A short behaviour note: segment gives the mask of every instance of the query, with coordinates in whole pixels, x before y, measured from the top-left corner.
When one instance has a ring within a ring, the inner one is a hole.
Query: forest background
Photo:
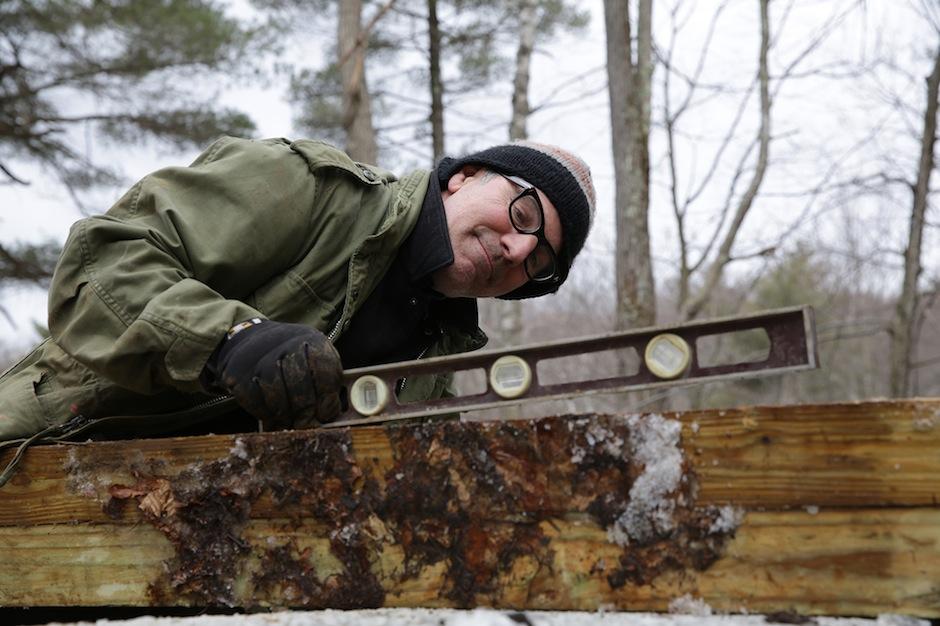
[[[816,402],[940,394],[940,222],[935,205],[935,148],[940,80],[940,4],[935,0],[475,0],[1,0],[0,5],[0,366],[11,363],[44,333],[44,290],[71,221],[106,210],[134,180],[161,166],[185,164],[217,135],[321,137],[345,148],[354,158],[399,172],[432,165],[443,154],[458,154],[517,138],[556,143],[583,156],[592,167],[599,195],[594,230],[565,287],[556,296],[518,303],[488,301],[482,308],[483,325],[496,347],[801,304],[815,306],[822,368],[814,372],[614,398],[583,398],[526,410],[532,412]],[[636,367],[635,356],[606,354],[551,364],[542,374],[549,381],[590,378]],[[710,359],[759,358],[767,343],[751,333],[701,347]],[[472,373],[461,380],[468,390],[480,385],[481,376]]]

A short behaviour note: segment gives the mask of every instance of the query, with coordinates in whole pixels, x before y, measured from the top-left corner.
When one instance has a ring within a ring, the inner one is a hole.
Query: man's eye
[[[551,257],[548,251],[543,245],[539,245],[532,251],[526,261],[530,269],[535,271],[537,273],[541,273],[551,265]]]
[[[527,195],[514,201],[511,208],[513,221],[516,227],[521,230],[533,232],[540,226],[539,213],[538,208],[533,199]]]

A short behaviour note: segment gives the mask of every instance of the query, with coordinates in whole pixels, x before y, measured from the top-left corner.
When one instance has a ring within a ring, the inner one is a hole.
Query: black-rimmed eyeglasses
[[[538,243],[531,253],[526,257],[524,267],[529,279],[536,282],[546,282],[558,279],[557,269],[558,263],[556,254],[545,236],[545,223],[543,207],[535,187],[523,179],[513,175],[499,174],[504,178],[523,189],[509,204],[509,217],[514,228],[520,233],[535,236]]]

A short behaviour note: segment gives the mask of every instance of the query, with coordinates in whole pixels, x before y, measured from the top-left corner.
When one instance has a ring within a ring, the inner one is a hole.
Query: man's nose
[[[536,236],[529,234],[525,234],[514,231],[505,235],[501,238],[501,242],[503,249],[503,253],[507,261],[514,266],[522,264],[537,246],[538,240]]]

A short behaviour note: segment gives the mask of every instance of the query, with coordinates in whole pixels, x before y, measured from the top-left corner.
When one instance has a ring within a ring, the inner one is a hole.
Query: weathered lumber
[[[940,617],[940,400],[915,400],[837,405],[757,408],[633,417],[587,416],[482,424],[452,422],[339,430],[56,445],[31,449],[17,475],[0,494],[0,605],[200,605],[341,607],[486,605],[515,608],[664,610],[672,599],[687,594],[702,598],[718,610],[860,615],[888,612]]]
[[[924,615],[936,614],[940,552],[935,548],[940,517],[936,511],[867,509],[850,512],[749,513],[722,557],[706,570],[667,571],[649,584],[612,586],[604,575],[616,571],[623,549],[608,541],[605,531],[582,521],[560,520],[541,523],[540,532],[551,542],[551,567],[522,557],[496,578],[496,583],[475,598],[480,604],[505,607],[596,610],[598,606],[665,611],[670,601],[687,593],[701,598],[718,611],[770,612],[785,609],[807,614],[871,614],[906,612]],[[3,547],[4,605],[29,605],[38,596],[46,605],[74,605],[76,590],[81,590],[82,605],[137,604],[151,596],[154,577],[174,555],[173,548],[160,532],[147,525],[112,528],[108,533],[93,525],[0,528],[0,543]],[[290,606],[320,606],[313,593],[308,597],[297,578],[312,561],[321,577],[343,570],[331,550],[329,537],[302,525],[295,528],[290,520],[251,520],[241,532],[241,538],[254,546],[287,546],[275,571],[283,584],[274,583],[254,600]],[[385,550],[375,565],[387,585],[384,606],[451,606],[455,602],[439,593],[448,587],[448,564],[443,561],[423,569],[416,577],[396,579],[405,567],[400,549]],[[236,596],[259,588],[248,581],[264,575],[265,558],[250,560],[248,569],[235,579]],[[497,533],[504,529],[496,522],[484,530]]]

